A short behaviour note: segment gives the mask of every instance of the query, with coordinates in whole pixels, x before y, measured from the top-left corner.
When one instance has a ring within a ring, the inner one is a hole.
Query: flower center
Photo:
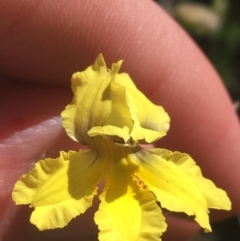
[[[121,146],[134,147],[138,144],[138,142],[133,140],[131,136],[125,143],[124,139],[118,136],[110,136],[110,140],[112,141],[117,145]]]

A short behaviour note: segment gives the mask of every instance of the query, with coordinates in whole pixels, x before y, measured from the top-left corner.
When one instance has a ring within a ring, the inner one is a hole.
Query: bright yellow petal
[[[120,63],[116,63],[114,67],[115,74],[112,79],[110,85],[111,100],[112,106],[110,114],[103,125],[94,127],[87,133],[92,137],[97,135],[116,136],[123,138],[126,143],[130,138],[136,142],[141,141],[152,142],[160,138],[165,135],[169,127],[170,118],[169,117],[162,107],[152,104],[135,86],[130,78],[127,74],[117,74],[117,71],[120,67]]]
[[[92,139],[86,134],[92,127],[97,126],[101,126],[110,113],[111,109],[110,94],[107,87],[111,80],[111,76],[108,71],[102,55],[100,54],[93,65],[89,67],[84,71],[73,74],[72,79],[72,89],[74,93],[74,96],[72,101],[66,108],[62,113],[63,125],[67,133],[71,138],[84,144],[88,144]]]
[[[122,138],[127,142],[130,138],[130,133],[132,129],[133,125],[133,122],[131,118],[131,114],[128,106],[126,102],[126,93],[125,88],[116,83],[113,78],[109,86],[109,90],[111,98],[111,112],[107,119],[105,121],[103,126],[98,126],[94,127],[88,132],[89,136],[93,136],[100,135],[109,137],[112,136],[118,136]]]
[[[118,72],[121,66],[122,60],[112,65],[112,69],[108,71],[102,55],[100,54],[97,58],[94,64],[82,72],[75,73],[72,78],[72,89],[74,93],[74,97],[72,101],[62,113],[63,125],[68,135],[75,140],[87,145],[92,141],[88,135],[92,136],[100,135],[108,137],[115,136],[122,138],[126,142],[132,139],[135,143],[139,141],[150,143],[164,136],[168,130],[170,121],[169,117],[162,107],[153,104],[136,88],[128,74],[119,74]]]
[[[66,226],[71,219],[84,212],[92,205],[93,196],[96,194],[97,190],[96,184],[100,178],[101,172],[101,167],[96,158],[96,155],[93,151],[90,150],[86,151],[64,153],[63,151],[58,159],[52,159],[48,158],[37,163],[34,169],[27,174],[23,175],[15,185],[12,195],[14,201],[18,204],[29,204],[35,209],[32,214],[30,221],[37,226],[40,230],[57,228]]]
[[[118,74],[115,78],[117,83],[124,87],[126,90],[126,98],[131,114],[131,118],[134,123],[133,129],[131,135],[134,140],[144,140],[148,143],[150,143],[157,140],[165,135],[169,128],[170,119],[168,115],[161,106],[154,105],[151,101],[146,98],[144,94],[139,91],[133,83],[131,79],[128,74],[124,73]]]
[[[161,241],[160,237],[166,229],[165,219],[156,203],[154,195],[138,186],[136,182],[132,180],[128,172],[124,167],[118,166],[115,170],[111,170],[110,178],[109,181],[112,180],[109,184],[111,187],[100,196],[101,202],[99,209],[95,215],[95,221],[100,229],[99,238],[100,241],[104,241],[108,240],[115,241]]]
[[[131,155],[134,165],[138,165],[139,169],[135,173],[142,182],[154,193],[161,204],[161,206],[171,211],[184,212],[189,215],[195,215],[195,220],[207,231],[211,231],[211,228],[209,224],[208,209],[208,204],[203,192],[192,177],[170,159],[175,155],[173,152],[171,158],[167,159],[165,154],[170,152],[162,149],[145,150],[143,149]],[[189,156],[185,155],[185,161],[189,162]],[[212,187],[214,192],[217,187]]]
[[[203,177],[200,169],[189,155],[177,152],[173,152],[165,150],[164,153],[163,157],[167,160],[172,162],[177,165],[194,180],[197,185],[201,190],[207,202],[208,208],[220,209],[229,210],[231,209],[231,203],[225,191],[221,189],[216,187],[214,183],[210,180]]]

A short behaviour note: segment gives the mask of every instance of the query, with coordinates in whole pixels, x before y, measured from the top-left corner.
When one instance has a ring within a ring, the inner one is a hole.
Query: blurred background
[[[207,56],[215,67],[220,75],[231,96],[231,97],[239,112],[240,90],[240,0],[154,0],[160,5],[171,15],[176,19],[179,23],[191,36]]]
[[[235,109],[240,117],[240,0],[154,0],[160,5],[186,30],[210,60],[215,67],[222,79],[233,101]],[[240,241],[240,215],[239,215],[218,223],[212,223],[213,233],[205,234],[202,232],[188,241]]]

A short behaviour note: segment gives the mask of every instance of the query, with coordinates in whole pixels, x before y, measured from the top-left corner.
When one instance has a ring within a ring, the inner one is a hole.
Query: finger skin
[[[215,71],[206,59],[185,33],[160,9],[150,1],[98,1],[88,4],[84,1],[53,1],[27,1],[19,0],[14,5],[8,1],[0,1],[0,8],[5,10],[0,14],[1,18],[7,19],[1,27],[0,35],[1,61],[0,69],[2,74],[12,80],[21,80],[58,85],[69,85],[69,78],[74,71],[83,69],[93,62],[98,53],[102,52],[109,64],[120,59],[124,59],[123,71],[127,71],[132,77],[140,89],[154,102],[163,105],[171,117],[171,128],[168,135],[158,145],[173,150],[177,150],[191,154],[203,170],[203,174],[213,180],[219,186],[227,191],[233,202],[233,212],[219,212],[213,217],[218,220],[239,210],[240,200],[240,192],[236,185],[239,181],[240,136],[239,123],[233,111],[230,100]]]

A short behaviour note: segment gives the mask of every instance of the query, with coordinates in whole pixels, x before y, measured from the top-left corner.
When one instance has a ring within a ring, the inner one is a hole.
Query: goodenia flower
[[[165,219],[159,206],[156,201],[160,203],[162,208],[177,212],[183,212],[189,215],[193,215],[198,223],[207,232],[212,231],[209,224],[208,209],[212,208],[229,210],[231,205],[230,201],[225,192],[217,187],[209,180],[203,177],[200,169],[189,155],[158,148],[150,149],[144,149],[140,143],[152,143],[165,135],[169,128],[170,118],[163,108],[152,103],[137,89],[128,74],[119,72],[122,61],[113,64],[112,69],[108,70],[101,53],[92,66],[88,67],[85,71],[75,73],[72,78],[72,90],[74,94],[73,100],[62,113],[63,126],[70,137],[76,141],[88,146],[88,150],[61,152],[59,158],[55,159],[47,158],[36,163],[35,168],[27,174],[23,175],[15,185],[12,195],[16,204],[29,204],[34,208],[30,220],[34,224],[41,230],[59,228],[66,226],[70,220],[83,213],[92,205],[93,199],[97,193],[97,185],[100,181],[104,183],[104,188],[99,197],[101,202],[94,219],[100,231],[99,236],[99,241],[158,241],[166,228]]]

